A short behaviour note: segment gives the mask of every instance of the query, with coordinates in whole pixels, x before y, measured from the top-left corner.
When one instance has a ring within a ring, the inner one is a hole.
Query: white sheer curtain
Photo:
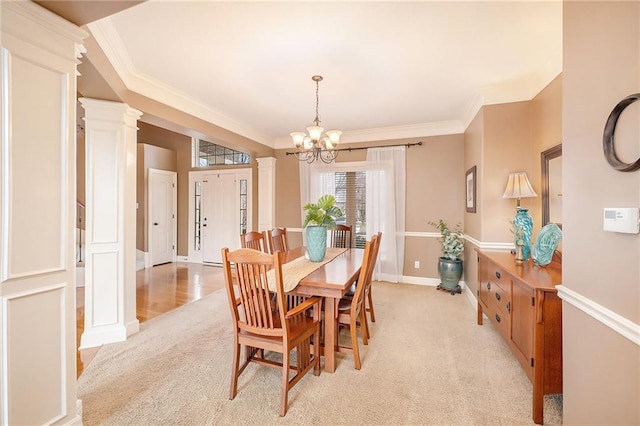
[[[320,164],[310,164],[301,161],[299,165],[300,185],[301,215],[302,225],[306,217],[306,212],[301,208],[306,204],[317,201],[322,195],[327,194],[335,195],[335,178],[334,173],[330,165]],[[303,231],[303,245],[306,245],[306,233]]]
[[[406,181],[405,158],[406,146],[398,147],[374,148],[367,149],[366,211],[367,233],[369,237],[375,233],[382,232],[382,237],[376,267],[374,274],[374,279],[398,283],[403,272],[404,256],[405,208]]]

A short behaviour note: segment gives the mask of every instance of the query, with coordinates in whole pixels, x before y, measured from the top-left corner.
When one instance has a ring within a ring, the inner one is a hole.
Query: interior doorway
[[[148,175],[148,243],[150,261],[152,266],[175,261],[177,226],[176,216],[177,206],[177,191],[176,187],[177,177],[177,172],[148,168]]]

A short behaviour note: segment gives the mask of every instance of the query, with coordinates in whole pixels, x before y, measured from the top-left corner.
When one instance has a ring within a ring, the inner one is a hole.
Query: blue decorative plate
[[[541,229],[539,233],[535,244],[532,249],[532,257],[535,264],[539,266],[547,266],[551,261],[560,239],[562,238],[562,232],[556,224],[548,224]]]

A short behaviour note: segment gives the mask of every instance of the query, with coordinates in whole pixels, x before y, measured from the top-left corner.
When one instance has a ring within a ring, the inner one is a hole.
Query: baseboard
[[[112,325],[93,327],[83,332],[80,345],[79,350],[101,346],[105,344],[125,341],[127,338],[128,327],[119,324],[117,325]]]
[[[432,286],[437,287],[441,282],[439,278],[420,277],[412,276],[401,276],[401,282],[403,283],[419,285],[428,286]],[[465,291],[467,288],[465,281],[460,281],[459,284],[462,290]]]
[[[179,262],[189,262],[188,256],[176,256],[176,261]]]
[[[440,280],[437,278],[420,277],[412,276],[401,276],[400,279],[402,283],[429,286],[436,286],[440,284]]]

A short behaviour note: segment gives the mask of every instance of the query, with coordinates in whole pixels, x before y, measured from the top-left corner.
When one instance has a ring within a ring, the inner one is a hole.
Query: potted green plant
[[[335,227],[336,220],[343,216],[342,210],[335,205],[335,196],[327,194],[320,197],[316,203],[312,203],[306,204],[303,208],[307,213],[303,226],[305,228],[307,243],[307,251],[309,255],[309,259],[314,262],[321,262],[326,254],[327,240],[327,229]]]
[[[462,276],[463,268],[463,263],[459,256],[464,250],[464,235],[460,224],[457,224],[454,230],[449,229],[445,221],[441,219],[437,222],[429,222],[429,224],[435,227],[440,231],[441,235],[440,239],[443,256],[440,256],[438,264],[438,272],[440,276],[441,282],[437,289],[449,290],[452,294],[461,292],[461,288],[459,282]]]

